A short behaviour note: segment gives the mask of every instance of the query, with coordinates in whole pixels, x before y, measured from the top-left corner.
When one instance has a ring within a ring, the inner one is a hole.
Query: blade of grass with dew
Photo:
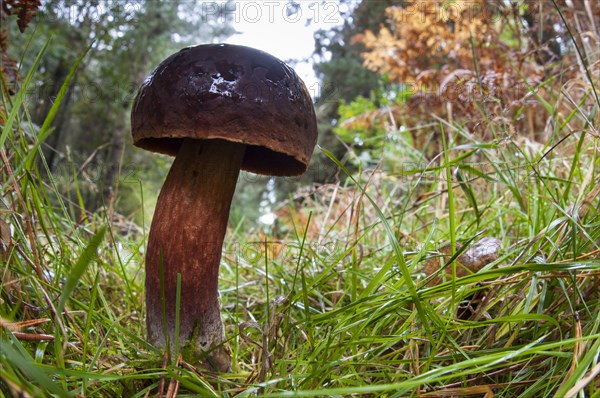
[[[478,229],[480,224],[481,219],[481,215],[478,207],[476,198],[470,185],[461,172],[461,165],[456,170],[455,175],[459,184],[459,186],[465,195],[469,203],[473,208],[474,214],[475,212],[476,224]]]
[[[102,226],[92,238],[87,246],[84,250],[79,259],[71,271],[63,288],[63,290],[59,300],[59,304],[57,309],[59,314],[61,313],[66,303],[89,265],[95,257],[98,248],[103,238],[106,231],[106,226]]]
[[[449,143],[446,137],[446,131],[441,123],[440,128],[442,141],[443,157],[445,166],[448,202],[448,217],[450,240],[451,247],[450,248],[450,252],[452,256],[456,256],[456,233],[455,204],[453,186],[451,165],[450,164]],[[452,280],[451,309],[453,313],[456,311],[456,305],[455,298],[456,288],[455,284],[456,280],[457,262],[452,260]],[[447,321],[450,322],[450,317]]]
[[[98,294],[100,277],[100,272],[96,272],[96,274],[93,285],[91,287],[91,295],[87,312],[86,313],[86,321],[84,331],[83,329],[84,336],[89,336],[89,334],[92,329],[93,312]],[[85,369],[85,361],[89,347],[89,338],[84,338],[83,342],[82,369]],[[88,378],[82,378],[81,383],[81,394],[85,395],[87,387],[88,382]],[[90,371],[90,367],[86,370]]]
[[[574,152],[573,157],[571,162],[571,166],[567,180],[567,183],[562,196],[563,200],[564,201],[568,200],[571,189],[573,186],[573,182],[575,175],[580,169],[579,164],[582,148],[585,141],[586,133],[584,129],[580,134],[576,149]]]

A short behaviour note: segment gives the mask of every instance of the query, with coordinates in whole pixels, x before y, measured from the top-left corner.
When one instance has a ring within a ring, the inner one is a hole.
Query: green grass
[[[173,357],[163,366],[163,353],[145,343],[143,271],[146,226],[136,228],[109,210],[90,212],[67,201],[46,167],[40,147],[51,131],[50,121],[37,131],[27,113],[25,93],[34,70],[24,79],[21,93],[3,103],[9,117],[2,129],[0,218],[12,228],[0,268],[0,393],[4,396],[44,396],[131,397],[155,396],[160,384],[179,383],[178,396],[334,396],[361,395],[398,397],[423,396],[434,390],[438,396],[483,396],[488,390],[501,397],[600,397],[600,210],[600,141],[597,128],[599,104],[574,107],[568,115],[556,116],[554,137],[546,144],[534,144],[498,129],[494,142],[481,142],[457,125],[440,120],[446,133],[443,154],[432,164],[397,175],[369,169],[350,175],[337,184],[321,186],[297,204],[292,200],[281,205],[277,228],[266,232],[250,221],[230,226],[221,267],[221,303],[234,365],[232,374],[213,374],[185,362],[178,367]],[[445,263],[450,275],[443,283],[429,286],[422,270],[426,260],[439,257],[439,249],[452,242],[470,242],[485,236],[499,238],[503,245],[500,257],[476,273],[457,278],[457,262]],[[468,320],[457,316],[457,306],[477,294],[483,297]],[[41,319],[40,323],[17,330],[18,322]],[[332,162],[344,165],[329,153]]]

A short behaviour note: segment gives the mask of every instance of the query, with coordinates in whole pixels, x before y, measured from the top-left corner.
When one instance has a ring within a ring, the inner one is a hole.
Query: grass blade
[[[96,257],[96,253],[106,231],[106,226],[102,226],[99,230],[92,238],[87,246],[84,250],[68,277],[59,300],[58,312],[59,314],[63,311],[64,306],[74,290],[82,276],[92,261]]]

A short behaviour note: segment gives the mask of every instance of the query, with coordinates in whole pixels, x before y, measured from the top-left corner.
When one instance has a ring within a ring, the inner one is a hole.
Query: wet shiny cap
[[[145,149],[175,156],[184,138],[209,139],[220,139],[247,144],[242,169],[260,174],[284,176],[299,175],[305,171],[316,143],[317,135],[316,118],[311,98],[303,82],[291,68],[276,58],[264,52],[244,46],[217,44],[185,48],[162,62],[144,82],[134,102],[132,113],[132,132],[134,145]]]

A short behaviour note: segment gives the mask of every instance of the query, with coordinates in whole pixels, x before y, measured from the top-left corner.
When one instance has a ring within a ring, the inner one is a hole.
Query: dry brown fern
[[[556,0],[563,16],[557,12],[553,3],[543,0],[528,0],[525,6],[517,7],[517,3],[498,0],[458,0],[451,2],[440,0],[421,1],[409,0],[402,5],[387,8],[388,27],[382,26],[378,32],[366,31],[354,39],[364,44],[366,50],[363,54],[364,64],[367,68],[387,76],[391,82],[402,84],[412,94],[406,105],[390,109],[396,121],[410,128],[431,122],[431,114],[463,124],[469,132],[481,136],[486,135],[484,118],[510,124],[510,130],[538,141],[546,141],[548,134],[548,119],[553,117],[536,96],[546,97],[548,92],[558,93],[565,81],[584,80],[585,72],[577,55],[563,44],[572,42],[561,18],[564,18],[576,34],[575,40],[588,65],[598,64],[597,45],[600,41],[598,18],[600,7],[598,2]],[[382,121],[379,116],[364,115],[358,118],[359,122]],[[573,99],[575,103],[590,91],[587,86],[583,94]],[[417,147],[424,143],[416,136]],[[555,42],[563,43],[559,48]]]
[[[35,16],[41,4],[41,0],[2,0],[2,9],[3,15],[17,15],[17,26],[22,34],[28,25]]]
[[[0,0],[0,51],[1,65],[0,72],[3,85],[3,94],[13,95],[16,91],[16,86],[19,79],[17,62],[7,55],[8,47],[10,43],[7,26],[7,20],[9,15],[16,15],[18,29],[22,34],[36,14],[41,4],[41,0]],[[5,109],[0,108],[0,120],[4,120]]]

